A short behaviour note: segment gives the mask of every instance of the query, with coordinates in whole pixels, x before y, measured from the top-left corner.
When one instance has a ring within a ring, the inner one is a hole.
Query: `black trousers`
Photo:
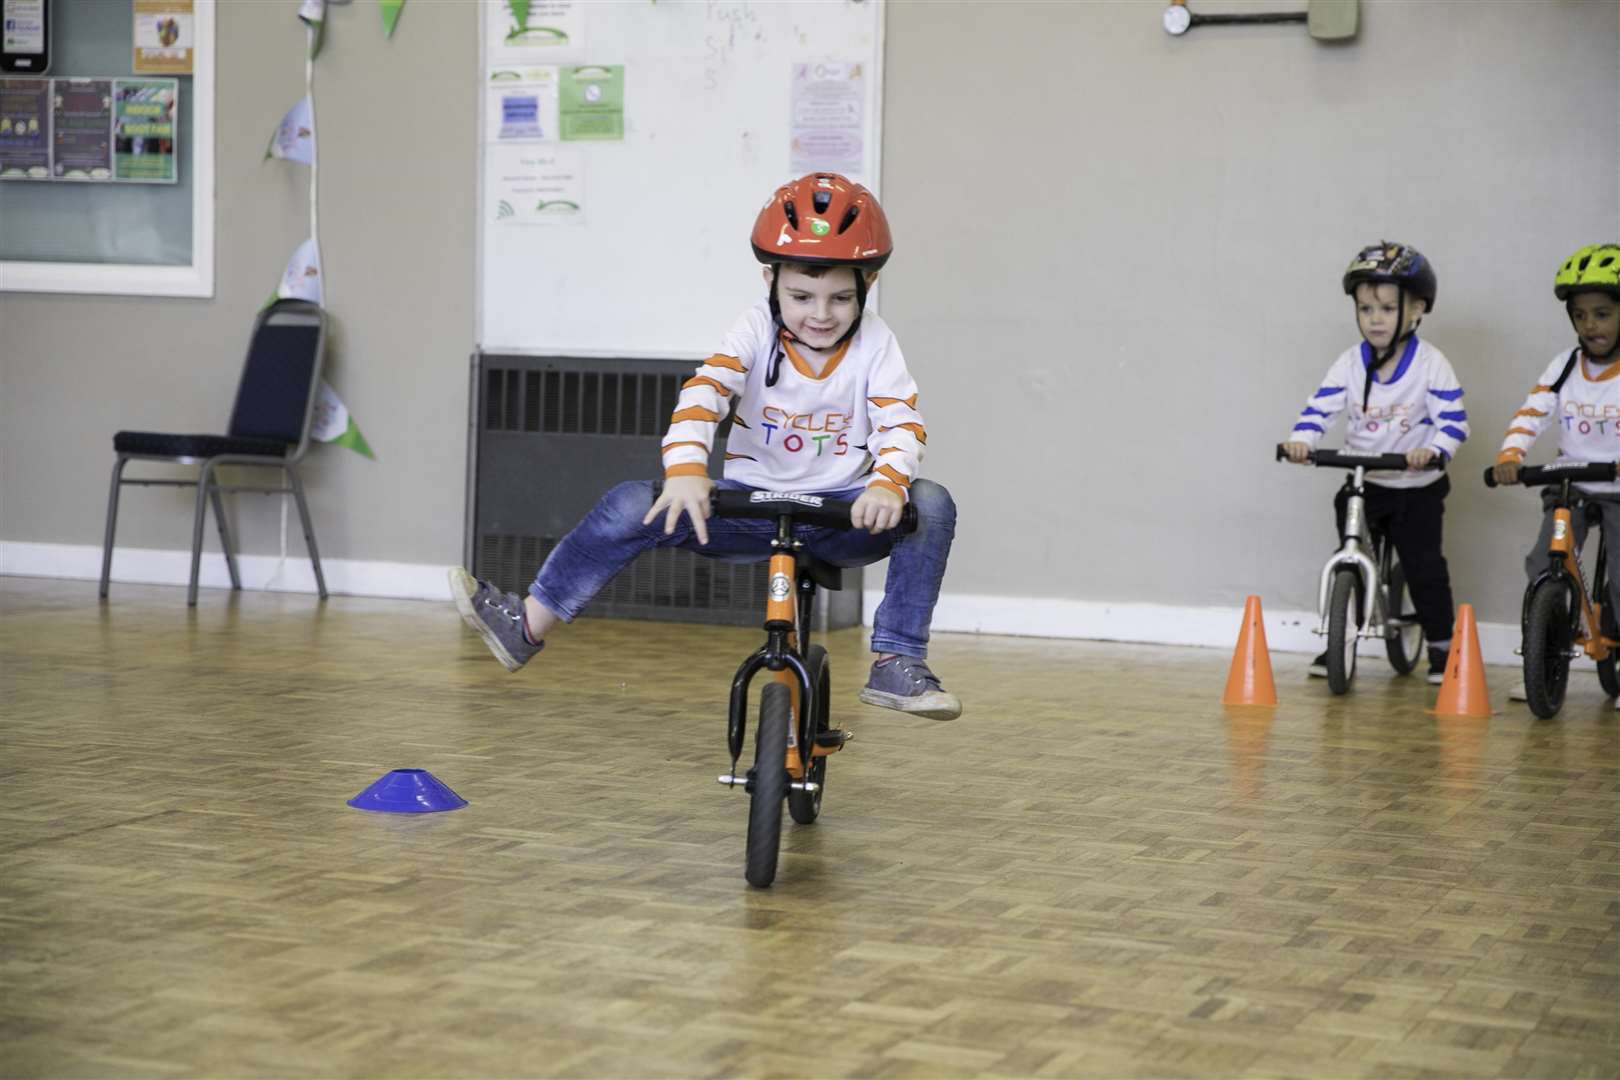
[[[1443,475],[1437,482],[1416,488],[1389,488],[1370,483],[1364,485],[1364,506],[1369,531],[1389,537],[1399,558],[1425,636],[1429,643],[1451,639],[1455,615],[1447,563],[1442,553],[1442,528],[1445,498],[1450,489],[1449,478]],[[1336,535],[1342,537],[1350,489],[1344,486],[1335,497]]]

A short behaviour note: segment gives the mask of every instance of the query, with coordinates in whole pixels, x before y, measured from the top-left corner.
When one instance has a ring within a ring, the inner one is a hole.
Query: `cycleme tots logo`
[[[768,586],[770,600],[779,602],[787,600],[791,593],[791,581],[786,573],[776,573],[771,576]]]

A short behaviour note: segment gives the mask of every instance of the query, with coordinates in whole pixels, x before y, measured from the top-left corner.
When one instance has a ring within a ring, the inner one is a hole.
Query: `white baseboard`
[[[329,593],[335,594],[405,599],[450,600],[446,566],[327,558],[321,562]],[[99,580],[102,554],[101,547],[0,541],[0,575]],[[190,551],[139,549],[116,547],[112,567],[112,583],[185,585],[189,582]],[[282,561],[278,556],[240,555],[238,561],[243,589],[314,594],[316,590],[312,566],[302,553]],[[229,588],[230,580],[223,556],[217,551],[205,551],[200,565],[199,585],[211,588]]]
[[[1111,603],[1061,599],[945,594],[937,604],[932,625],[933,631],[1077,639],[1233,649],[1242,623],[1242,607],[1200,608],[1141,603]],[[1325,640],[1314,632],[1320,622],[1314,611],[1268,609],[1261,603],[1269,651],[1315,655],[1325,648]],[[1520,625],[1480,622],[1478,627],[1483,657],[1487,664],[1519,665]],[[884,595],[882,590],[866,590],[863,595],[864,620],[868,625]],[[1361,655],[1383,656],[1382,646],[1375,642],[1362,642]]]
[[[1077,639],[1232,649],[1241,624],[1242,608],[1201,608],[1142,603],[1111,603],[1063,599],[947,594],[940,598],[932,625],[935,631]],[[326,559],[321,563],[331,594],[444,601],[450,599],[445,565]],[[0,541],[0,575],[99,580],[101,553],[100,547]],[[184,586],[189,578],[189,551],[117,548],[114,555],[112,582]],[[244,589],[313,594],[316,590],[308,558],[247,555],[238,558]],[[1264,609],[1267,645],[1274,652],[1316,654],[1324,647],[1314,611]],[[1519,624],[1479,623],[1481,646],[1487,664],[1518,665]],[[211,588],[229,588],[229,576],[222,556],[216,551],[203,553],[199,584]],[[868,626],[884,592],[870,589],[863,594],[864,620]],[[1376,643],[1362,643],[1363,654],[1373,656],[1383,651]]]

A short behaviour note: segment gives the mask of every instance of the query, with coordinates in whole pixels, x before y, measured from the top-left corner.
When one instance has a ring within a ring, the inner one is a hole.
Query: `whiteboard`
[[[510,0],[481,0],[477,343],[486,352],[687,359],[709,355],[740,313],[763,296],[763,284],[748,241],[754,217],[777,185],[814,168],[842,172],[878,192],[884,0],[531,0],[528,27],[547,23],[547,32],[513,40]],[[622,65],[623,138],[568,141],[505,124],[515,72],[534,80],[544,101],[547,80],[585,66]],[[830,143],[817,138],[812,91],[830,86],[848,117],[860,113],[859,128]],[[527,177],[571,188],[555,199],[523,200]],[[825,165],[804,147],[832,147]],[[539,220],[534,207],[561,208],[558,216]],[[799,132],[799,164],[815,164],[795,170],[794,132]]]

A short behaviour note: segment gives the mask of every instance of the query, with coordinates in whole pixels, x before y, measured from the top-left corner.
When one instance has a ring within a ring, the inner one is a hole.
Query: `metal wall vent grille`
[[[484,372],[482,426],[489,431],[526,432],[549,434],[613,435],[661,438],[675,409],[684,376],[604,371],[530,370],[492,367]]]
[[[738,564],[706,559],[686,550],[653,549],[644,553],[616,576],[590,604],[585,614],[593,616],[630,616],[690,620],[697,611],[713,618],[739,614],[739,619],[722,618],[716,621],[756,622],[763,616],[768,565],[764,563]],[[479,574],[505,591],[525,594],[533,576],[555,547],[559,538],[486,534],[480,537]]]

